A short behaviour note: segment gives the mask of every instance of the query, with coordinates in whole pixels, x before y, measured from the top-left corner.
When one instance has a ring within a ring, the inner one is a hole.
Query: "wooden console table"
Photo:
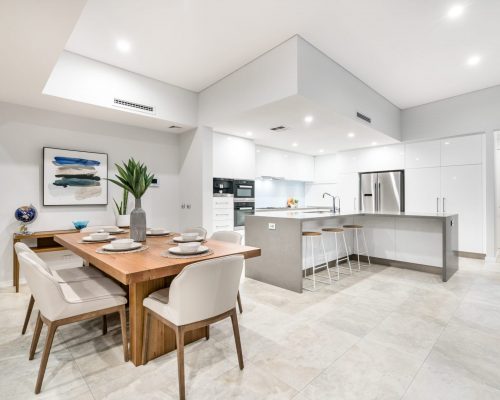
[[[70,229],[68,230],[46,231],[34,232],[30,234],[26,234],[14,233],[13,238],[13,284],[16,288],[16,292],[19,292],[19,264],[14,245],[18,242],[30,239],[36,240],[36,246],[30,248],[37,253],[67,250],[62,246],[54,241],[54,236],[59,234],[70,233],[75,233],[79,231],[75,229]]]

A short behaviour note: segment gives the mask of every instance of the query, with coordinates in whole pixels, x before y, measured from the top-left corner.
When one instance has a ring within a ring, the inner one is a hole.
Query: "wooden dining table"
[[[212,240],[208,239],[204,244],[214,252],[208,255],[186,258],[167,258],[164,254],[170,247],[177,246],[171,241],[175,235],[159,237],[148,237],[144,244],[148,249],[139,252],[98,254],[97,250],[102,247],[104,243],[82,243],[82,239],[85,234],[79,233],[55,235],[54,240],[61,245],[70,250],[115,280],[128,287],[129,318],[130,359],[136,366],[142,365],[143,323],[144,312],[143,301],[150,293],[169,286],[171,281],[188,265],[199,261],[233,255],[243,255],[245,259],[261,256],[261,252],[259,248]],[[148,346],[148,360],[152,359],[176,349],[175,334],[171,329],[158,321],[152,321]],[[189,343],[205,337],[205,328],[186,333],[185,342]],[[115,236],[119,238],[128,237],[128,233]]]

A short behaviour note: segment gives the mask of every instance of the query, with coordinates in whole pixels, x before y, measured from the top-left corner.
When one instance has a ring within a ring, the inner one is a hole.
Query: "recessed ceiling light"
[[[250,137],[254,134],[250,131],[249,131],[245,134]]]
[[[377,145],[377,141],[376,143],[375,141],[371,143],[372,146],[376,146]]]
[[[324,149],[319,149],[319,153],[324,153]]]
[[[260,153],[260,150],[258,149],[255,151],[258,153]]]
[[[313,120],[314,119],[313,116],[309,115],[307,115],[304,119],[305,122],[307,123],[311,123]]]
[[[356,135],[352,132],[350,132],[346,135],[350,138],[356,137],[354,136]]]
[[[131,47],[129,42],[125,40],[118,40],[116,44],[117,49],[122,52],[124,53],[129,52]]]
[[[297,147],[298,145],[298,143],[297,142],[293,142],[292,145],[293,147]]]
[[[467,65],[471,66],[475,66],[479,64],[481,60],[481,57],[478,55],[473,55],[467,59]]]
[[[443,144],[448,145],[451,143],[447,141]]]
[[[465,8],[463,5],[457,4],[453,6],[448,10],[447,17],[450,19],[455,19],[459,17],[463,14]]]

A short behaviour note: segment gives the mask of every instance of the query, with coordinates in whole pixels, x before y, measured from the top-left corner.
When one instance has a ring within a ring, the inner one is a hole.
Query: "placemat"
[[[140,248],[132,250],[126,251],[107,251],[102,248],[102,247],[97,249],[96,252],[100,254],[129,254],[133,253],[140,252],[147,250],[149,247],[145,245],[144,245],[140,247]]]
[[[206,252],[201,254],[193,255],[176,255],[171,253],[167,250],[161,253],[161,256],[168,258],[175,259],[186,259],[202,257],[208,256],[214,254],[214,250],[210,249]]]

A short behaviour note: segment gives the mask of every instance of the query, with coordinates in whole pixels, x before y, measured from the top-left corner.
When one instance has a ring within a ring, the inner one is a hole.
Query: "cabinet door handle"
[[[443,208],[442,206],[443,212],[443,213],[446,212],[445,206],[446,202],[445,204],[445,198],[444,196],[442,200]]]
[[[439,212],[439,197],[437,197],[436,200],[436,212]]]
[[[355,206],[353,208],[356,212],[356,197],[354,197],[353,201],[354,199],[354,202],[353,206]]]

